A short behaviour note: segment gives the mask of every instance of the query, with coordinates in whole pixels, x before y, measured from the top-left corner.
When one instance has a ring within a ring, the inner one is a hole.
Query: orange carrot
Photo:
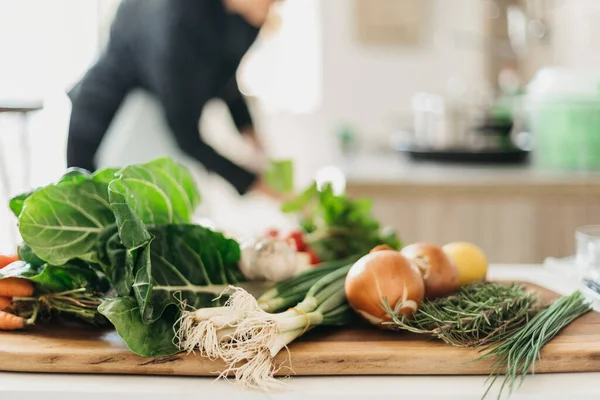
[[[0,311],[3,311],[10,307],[12,303],[12,300],[8,297],[0,297]]]
[[[0,269],[1,269],[10,264],[14,262],[19,260],[18,256],[16,255],[0,255]]]
[[[28,297],[32,296],[34,292],[34,288],[32,284],[28,280],[21,278],[14,278],[10,278],[0,279],[0,296],[7,297]]]
[[[22,329],[25,325],[26,322],[24,318],[14,315],[4,311],[0,311],[0,330],[13,330]]]

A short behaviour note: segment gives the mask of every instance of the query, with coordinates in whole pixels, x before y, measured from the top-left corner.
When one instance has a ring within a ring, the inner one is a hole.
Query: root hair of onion
[[[206,308],[195,310],[189,310],[185,301],[179,301],[182,312],[180,317],[175,325],[176,329],[174,341],[179,348],[190,353],[197,349],[200,355],[210,359],[223,358],[224,352],[223,343],[232,340],[234,331],[230,328],[235,328],[251,312],[262,311],[255,298],[244,290],[230,285],[219,297],[228,294],[229,298],[222,307]]]

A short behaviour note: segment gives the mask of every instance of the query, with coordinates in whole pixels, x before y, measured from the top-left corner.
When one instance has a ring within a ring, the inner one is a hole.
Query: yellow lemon
[[[455,242],[447,244],[443,247],[444,252],[453,260],[458,271],[460,284],[464,285],[472,282],[484,280],[487,274],[488,264],[485,254],[480,248],[473,244],[466,242]]]

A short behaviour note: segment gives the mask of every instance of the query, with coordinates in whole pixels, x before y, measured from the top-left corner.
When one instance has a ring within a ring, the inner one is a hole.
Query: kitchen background
[[[542,262],[546,256],[565,257],[574,253],[573,232],[577,226],[600,222],[600,67],[600,3],[595,0],[287,0],[276,5],[263,31],[238,71],[239,82],[250,103],[259,133],[263,136],[273,158],[292,158],[296,166],[296,185],[300,188],[313,179],[332,181],[337,189],[372,198],[377,216],[397,229],[406,243],[422,240],[441,244],[458,240],[472,241],[485,249],[492,262]],[[65,147],[70,107],[66,92],[81,76],[103,48],[118,0],[0,0],[0,71],[0,252],[10,252],[17,240],[15,222],[6,206],[9,196],[53,180],[65,169]],[[177,156],[178,151],[165,134],[159,109],[142,93],[134,93],[119,112],[98,159],[102,165],[121,165],[165,155]],[[224,181],[199,173],[199,186],[206,200],[200,215],[223,229],[250,232],[289,223],[270,201],[256,197],[238,198]],[[250,164],[249,151],[234,130],[224,105],[214,101],[207,107],[200,123],[209,142],[224,153]],[[136,134],[119,134],[134,125]]]

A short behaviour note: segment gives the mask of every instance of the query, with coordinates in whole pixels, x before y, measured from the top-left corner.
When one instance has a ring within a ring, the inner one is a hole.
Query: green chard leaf
[[[31,196],[34,192],[35,191],[30,191],[32,192],[28,192],[20,194],[12,198],[9,202],[9,207],[13,214],[18,218],[20,215],[24,206],[24,203],[27,198]]]
[[[146,224],[160,224],[187,223],[191,222],[193,214],[200,201],[200,195],[196,187],[192,176],[186,168],[167,158],[161,158],[145,164],[126,167],[117,173],[118,178],[112,181],[109,186],[109,198],[116,218],[121,240],[126,247],[131,250],[144,246],[151,238],[145,227]]]
[[[40,258],[54,265],[61,265],[74,258],[79,258],[93,262],[97,260],[94,250],[96,239],[106,226],[114,223],[114,215],[109,203],[107,187],[106,183],[98,182],[91,178],[82,178],[78,176],[76,180],[71,182],[61,182],[39,189],[24,201],[24,205],[19,218],[19,229],[24,240]]]
[[[43,293],[57,293],[80,288],[87,288],[97,290],[100,279],[95,271],[88,265],[80,262],[76,263],[71,263],[59,266],[50,265],[46,263],[38,266],[22,261],[17,261],[0,270],[0,279],[15,277],[27,279],[34,283],[37,291]]]
[[[19,259],[33,265],[33,266],[38,267],[46,263],[45,261],[38,257],[33,251],[27,244],[24,243],[18,246],[18,253]]]
[[[134,262],[136,255],[136,251],[127,249],[120,240],[118,229],[116,224],[108,227],[99,235],[96,248],[100,264],[104,273],[112,284],[118,295],[123,296],[128,296],[132,289],[134,269]]]
[[[135,250],[145,245],[151,240],[151,236],[147,230],[145,225],[134,209],[126,199],[130,196],[121,181],[113,181],[109,186],[109,198],[116,220],[118,227],[117,231],[118,239],[127,249]],[[130,198],[136,198],[132,194]]]
[[[89,172],[85,170],[77,168],[69,168],[65,173],[54,185],[59,185],[65,183],[69,183],[76,182],[84,180],[89,176]],[[9,202],[9,207],[13,213],[18,219],[22,211],[24,204],[25,200],[41,188],[36,188],[34,190],[20,194],[12,198]]]
[[[146,324],[158,320],[169,305],[177,305],[182,300],[192,307],[199,308],[218,304],[213,301],[227,286],[244,280],[243,276],[236,265],[241,256],[239,245],[234,240],[225,238],[222,234],[198,225],[164,225],[149,228],[154,240],[138,253],[135,269],[134,293],[142,314],[142,319]]]
[[[116,168],[106,168],[96,172],[92,175],[92,179],[97,182],[104,183],[108,185],[111,181],[115,179],[117,174],[120,169]]]
[[[168,308],[163,314],[161,318],[151,324],[147,324],[142,321],[140,309],[136,300],[132,297],[119,297],[106,300],[99,306],[98,311],[108,319],[113,324],[119,335],[126,343],[129,349],[136,354],[146,357],[156,357],[170,355],[180,352],[178,348],[173,342],[174,334],[174,327],[179,316],[179,309],[173,306]]]
[[[180,315],[179,302],[184,301],[189,305],[197,308],[221,305],[226,299],[214,300],[229,284],[235,284],[245,279],[236,265],[241,256],[239,245],[233,240],[226,238],[221,234],[204,227],[196,225],[162,225],[147,227],[153,238],[147,245],[135,251],[135,280],[133,286],[133,296],[124,296],[107,300],[98,309],[115,327],[118,333],[134,353],[148,357],[154,357],[174,354],[180,350],[173,344],[174,334],[174,327]],[[114,256],[113,262],[123,265],[118,256]],[[127,250],[121,244],[121,251]]]
[[[193,178],[185,168],[171,160],[163,158],[141,165],[136,165],[127,167],[118,172],[118,178],[112,181],[110,185],[110,190],[122,195],[117,199],[127,203],[131,209],[143,223],[150,224],[189,223],[200,200],[200,196],[196,188]]]
[[[95,268],[101,268],[119,297],[107,300],[98,309],[115,327],[132,351],[143,356],[157,356],[176,353],[178,349],[173,345],[174,327],[180,314],[180,300],[193,307],[205,307],[221,304],[214,300],[227,286],[245,280],[237,265],[241,255],[238,243],[204,227],[190,224],[194,210],[201,200],[193,179],[185,168],[169,159],[159,159],[146,164],[130,166],[122,169],[106,169],[93,174],[80,170],[69,170],[58,182],[17,197],[11,201],[11,209],[19,218],[20,231],[26,244],[19,249],[22,261],[3,269],[3,276],[18,276],[31,280],[40,291],[53,293],[83,287],[97,287],[98,274]]]

